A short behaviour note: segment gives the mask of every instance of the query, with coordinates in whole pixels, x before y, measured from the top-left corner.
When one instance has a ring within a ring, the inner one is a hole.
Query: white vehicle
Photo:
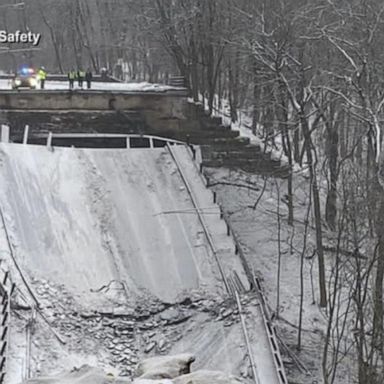
[[[24,67],[17,73],[14,79],[12,79],[12,89],[27,88],[32,89],[36,89],[38,81],[37,78],[36,74],[33,68],[28,68]]]

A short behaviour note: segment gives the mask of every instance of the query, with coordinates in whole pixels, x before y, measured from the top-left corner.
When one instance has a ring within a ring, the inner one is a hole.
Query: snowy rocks
[[[215,371],[200,370],[193,373],[190,372],[190,366],[195,359],[193,355],[189,354],[181,354],[181,355],[161,357],[156,357],[145,360],[138,365],[137,373],[141,376],[133,382],[136,384],[218,384],[242,384],[241,380],[234,376]]]
[[[189,383],[198,384],[241,384],[242,382],[241,380],[234,376],[215,371],[200,370],[193,373],[188,374],[177,377],[173,381],[174,384],[191,384]]]
[[[137,373],[140,377],[138,378],[155,380],[160,379],[173,379],[181,375],[186,374],[190,372],[190,367],[195,358],[192,354],[179,354],[181,355],[155,357],[147,359],[138,364]]]
[[[225,319],[232,315],[234,311],[233,310],[232,308],[222,308],[220,312],[220,317],[221,319]]]
[[[173,381],[168,379],[158,380],[141,379],[137,379],[133,381],[133,384],[173,384]]]
[[[178,324],[183,322],[189,319],[191,316],[190,312],[186,310],[182,310],[178,308],[169,308],[161,313],[160,315],[160,319],[164,321],[166,325]]]
[[[119,378],[116,382],[114,377],[109,375],[105,373],[100,369],[87,366],[83,366],[79,368],[75,368],[70,372],[66,373],[53,377],[45,377],[27,380],[22,384],[41,384],[45,383],[58,384],[74,383],[81,384],[92,384],[111,383],[113,382],[121,384],[127,384],[131,382],[127,379]]]
[[[148,353],[152,351],[156,346],[156,342],[151,342],[148,344],[147,345],[144,350],[145,353]]]
[[[164,338],[162,338],[158,343],[158,348],[160,351],[164,351],[166,347],[166,342]]]

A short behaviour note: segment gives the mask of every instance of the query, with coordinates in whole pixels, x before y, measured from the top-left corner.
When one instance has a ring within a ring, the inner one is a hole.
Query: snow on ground
[[[272,312],[276,313],[277,295],[278,248],[278,224],[277,215],[278,189],[280,197],[281,235],[281,263],[279,319],[276,324],[282,338],[305,365],[311,373],[307,375],[291,365],[286,366],[289,379],[293,382],[304,383],[322,382],[321,363],[326,325],[326,314],[319,308],[318,271],[317,257],[312,257],[315,247],[315,237],[313,213],[310,214],[310,225],[304,263],[304,293],[302,347],[301,353],[297,351],[298,323],[300,303],[300,264],[304,233],[304,220],[306,215],[309,183],[305,177],[294,175],[294,199],[295,231],[287,225],[287,205],[283,202],[287,187],[286,180],[268,179],[264,193],[254,211],[253,207],[263,190],[264,179],[260,176],[224,169],[207,169],[211,184],[218,194],[218,200],[230,217],[230,221],[246,253],[247,261],[261,279]],[[335,381],[339,384],[353,383],[354,372],[350,357],[346,356],[341,363],[339,374]],[[327,253],[325,262],[328,276],[333,262],[332,254]],[[228,183],[247,185],[260,190],[258,191],[228,185]]]
[[[163,92],[169,90],[179,90],[183,88],[172,87],[167,85],[161,84],[156,84],[147,82],[131,83],[124,83],[92,82],[92,90],[99,91],[105,91],[128,92]],[[45,86],[45,90],[68,90],[69,86],[69,83],[65,81],[51,81],[47,80]],[[6,80],[2,79],[4,80],[0,80],[0,90],[10,90],[12,89],[10,80]],[[80,90],[76,82],[74,90]],[[84,91],[87,85],[84,82]],[[19,91],[23,93],[24,88]],[[29,92],[31,90],[25,89]],[[39,90],[36,90],[37,93]]]

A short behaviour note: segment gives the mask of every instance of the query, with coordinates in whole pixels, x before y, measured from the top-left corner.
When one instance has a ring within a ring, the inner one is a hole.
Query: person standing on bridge
[[[74,82],[76,78],[76,73],[74,69],[71,69],[68,74],[69,85],[69,89],[72,90],[74,87]]]
[[[90,68],[88,68],[86,73],[85,74],[85,78],[87,85],[87,89],[91,89],[91,85],[92,79],[93,77],[92,72]]]
[[[44,66],[41,66],[37,74],[37,76],[40,82],[40,88],[43,89],[45,88],[45,83],[47,75],[47,73]]]
[[[85,76],[85,72],[81,69],[79,69],[77,74],[78,84],[79,88],[83,89],[83,83]]]

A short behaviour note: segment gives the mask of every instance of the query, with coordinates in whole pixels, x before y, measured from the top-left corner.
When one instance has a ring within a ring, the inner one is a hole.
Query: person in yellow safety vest
[[[68,74],[69,85],[69,89],[72,90],[74,87],[74,82],[77,77],[77,74],[74,69],[71,69]]]
[[[79,69],[77,75],[78,83],[78,85],[82,90],[83,86],[83,82],[85,78],[86,73],[81,69]]]
[[[44,90],[46,78],[47,76],[47,72],[45,71],[45,67],[42,66],[39,70],[37,75],[38,79],[40,82],[40,88]]]

